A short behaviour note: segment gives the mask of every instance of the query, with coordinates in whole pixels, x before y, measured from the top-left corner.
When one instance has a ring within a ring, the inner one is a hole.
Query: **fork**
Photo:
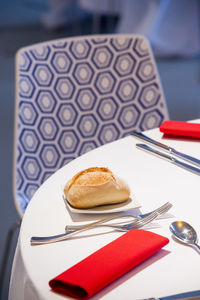
[[[33,245],[46,244],[60,241],[65,240],[77,234],[78,233],[97,227],[95,226],[104,222],[104,220],[100,220],[100,221],[90,224],[80,229],[76,229],[72,231],[57,235],[53,236],[45,237],[32,237],[30,241],[32,246]],[[127,231],[134,228],[140,228],[149,223],[155,219],[161,214],[165,213],[169,208],[168,207],[159,212],[155,211],[143,218],[139,218],[128,224],[124,225],[112,225],[116,227],[112,227],[117,230],[123,231]]]
[[[109,217],[101,220],[103,221],[100,223],[94,222],[89,224],[95,224],[93,225],[100,226],[113,227],[116,225],[110,224],[103,224],[105,223],[112,220],[121,218],[126,217],[132,217],[136,219],[142,219],[146,217],[154,212],[157,212],[159,216],[167,212],[172,206],[173,205],[169,202],[166,202],[165,204],[158,208],[150,212],[143,214],[141,214],[136,217],[132,215],[120,215],[112,217]],[[76,229],[80,229],[84,228],[88,226],[88,224],[84,225],[67,225],[65,228],[66,232],[74,231]],[[125,223],[128,224],[126,225],[130,224],[130,221],[129,221]],[[117,225],[119,225],[118,223]]]

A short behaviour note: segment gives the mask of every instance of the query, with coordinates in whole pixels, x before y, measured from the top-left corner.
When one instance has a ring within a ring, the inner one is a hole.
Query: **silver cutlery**
[[[73,236],[84,231],[89,230],[104,222],[104,220],[102,220],[93,223],[83,228],[57,235],[53,236],[43,237],[32,237],[30,241],[32,246],[33,245],[38,245],[51,243],[60,241],[68,239]],[[124,225],[115,225],[114,229],[122,231],[127,231],[136,228],[140,228],[156,219],[156,218],[161,214],[155,211],[143,218],[139,218],[135,220],[131,223]],[[165,210],[162,212],[165,213]]]
[[[110,218],[110,217],[103,219],[103,223],[99,224],[98,222],[89,223],[92,224],[93,224],[99,227],[99,226],[110,227],[114,227],[117,225],[107,224],[103,224],[111,220],[118,219],[124,217],[132,217],[138,219],[142,219],[148,216],[154,212],[156,212],[158,217],[162,215],[168,211],[172,206],[173,205],[169,202],[168,202],[166,203],[160,207],[150,212],[143,214],[141,214],[136,217],[135,217],[131,215],[121,215],[115,216]],[[84,225],[67,225],[65,228],[66,232],[72,231],[76,229],[80,229],[88,226],[88,224]],[[127,225],[131,222],[129,221],[125,223]],[[116,224],[119,225],[119,224],[120,223]]]
[[[136,147],[143,150],[147,152],[155,155],[166,160],[171,163],[193,173],[200,176],[200,168],[196,168],[196,167],[181,161],[177,159],[172,156],[166,154],[150,147],[144,144],[136,144]]]
[[[164,151],[169,153],[170,154],[188,162],[197,166],[198,167],[200,167],[200,159],[198,159],[189,155],[182,153],[173,148],[162,143],[158,142],[151,138],[141,133],[134,132],[130,135],[139,139],[157,147],[158,147]]]
[[[197,234],[194,228],[189,224],[183,221],[176,221],[170,224],[170,230],[177,239],[183,243],[195,246],[199,251],[200,249],[200,245],[197,244]]]
[[[57,235],[53,236],[45,237],[32,237],[31,240],[31,245],[34,245],[51,243],[60,241],[65,240],[79,233],[84,231],[89,230],[96,227],[96,224],[91,224],[81,229],[76,229],[72,231]],[[152,213],[152,215],[150,215],[145,218],[141,219],[137,219],[133,222],[127,225],[116,225],[115,229],[122,231],[127,231],[134,228],[139,228],[147,224],[153,220],[157,217],[157,213]]]
[[[181,300],[185,299],[183,300],[199,300],[200,298],[200,290],[195,290],[197,291],[192,291],[178,294],[167,296],[156,298],[152,297],[152,298],[141,299],[144,300],[173,300],[177,299]]]

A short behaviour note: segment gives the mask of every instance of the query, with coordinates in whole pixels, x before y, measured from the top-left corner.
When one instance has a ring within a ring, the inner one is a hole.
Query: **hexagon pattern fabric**
[[[16,151],[14,168],[15,172],[14,192],[18,211],[22,215],[36,190],[52,173],[73,159],[92,149],[125,136],[134,130],[141,131],[157,127],[168,117],[162,90],[155,64],[148,42],[142,36],[128,35],[99,35],[83,37],[69,38],[37,44],[20,49],[16,57],[16,128],[15,145]]]

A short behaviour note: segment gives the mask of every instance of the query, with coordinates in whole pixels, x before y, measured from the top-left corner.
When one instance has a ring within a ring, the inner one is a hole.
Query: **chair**
[[[159,78],[150,48],[144,37],[132,35],[100,35],[83,37],[69,38],[36,44],[19,50],[16,59],[16,106],[15,125],[14,189],[15,203],[20,216],[24,214],[26,207],[37,189],[50,175],[65,164],[88,151],[101,145],[124,137],[134,130],[141,131],[157,127],[168,117],[164,98]]]
[[[29,46],[19,50],[16,57],[16,89],[15,112],[14,152],[13,183],[13,191],[16,208],[21,219],[27,206],[35,192],[46,179],[57,170],[75,158],[99,146],[124,137],[134,130],[141,131],[158,127],[168,116],[166,105],[159,77],[148,41],[144,37],[136,35],[93,35],[89,36],[76,37],[50,41]]]

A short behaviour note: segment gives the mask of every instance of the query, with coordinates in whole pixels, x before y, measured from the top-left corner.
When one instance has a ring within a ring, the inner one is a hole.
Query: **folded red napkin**
[[[121,276],[148,258],[159,250],[169,242],[167,238],[145,230],[132,229],[120,237],[92,254],[67,270],[50,281],[49,284],[53,291],[80,299],[87,299]]]
[[[200,137],[200,124],[196,123],[190,123],[183,121],[174,121],[168,120],[170,121],[164,121],[160,126],[160,131],[166,134],[174,135],[178,136],[193,137]]]

